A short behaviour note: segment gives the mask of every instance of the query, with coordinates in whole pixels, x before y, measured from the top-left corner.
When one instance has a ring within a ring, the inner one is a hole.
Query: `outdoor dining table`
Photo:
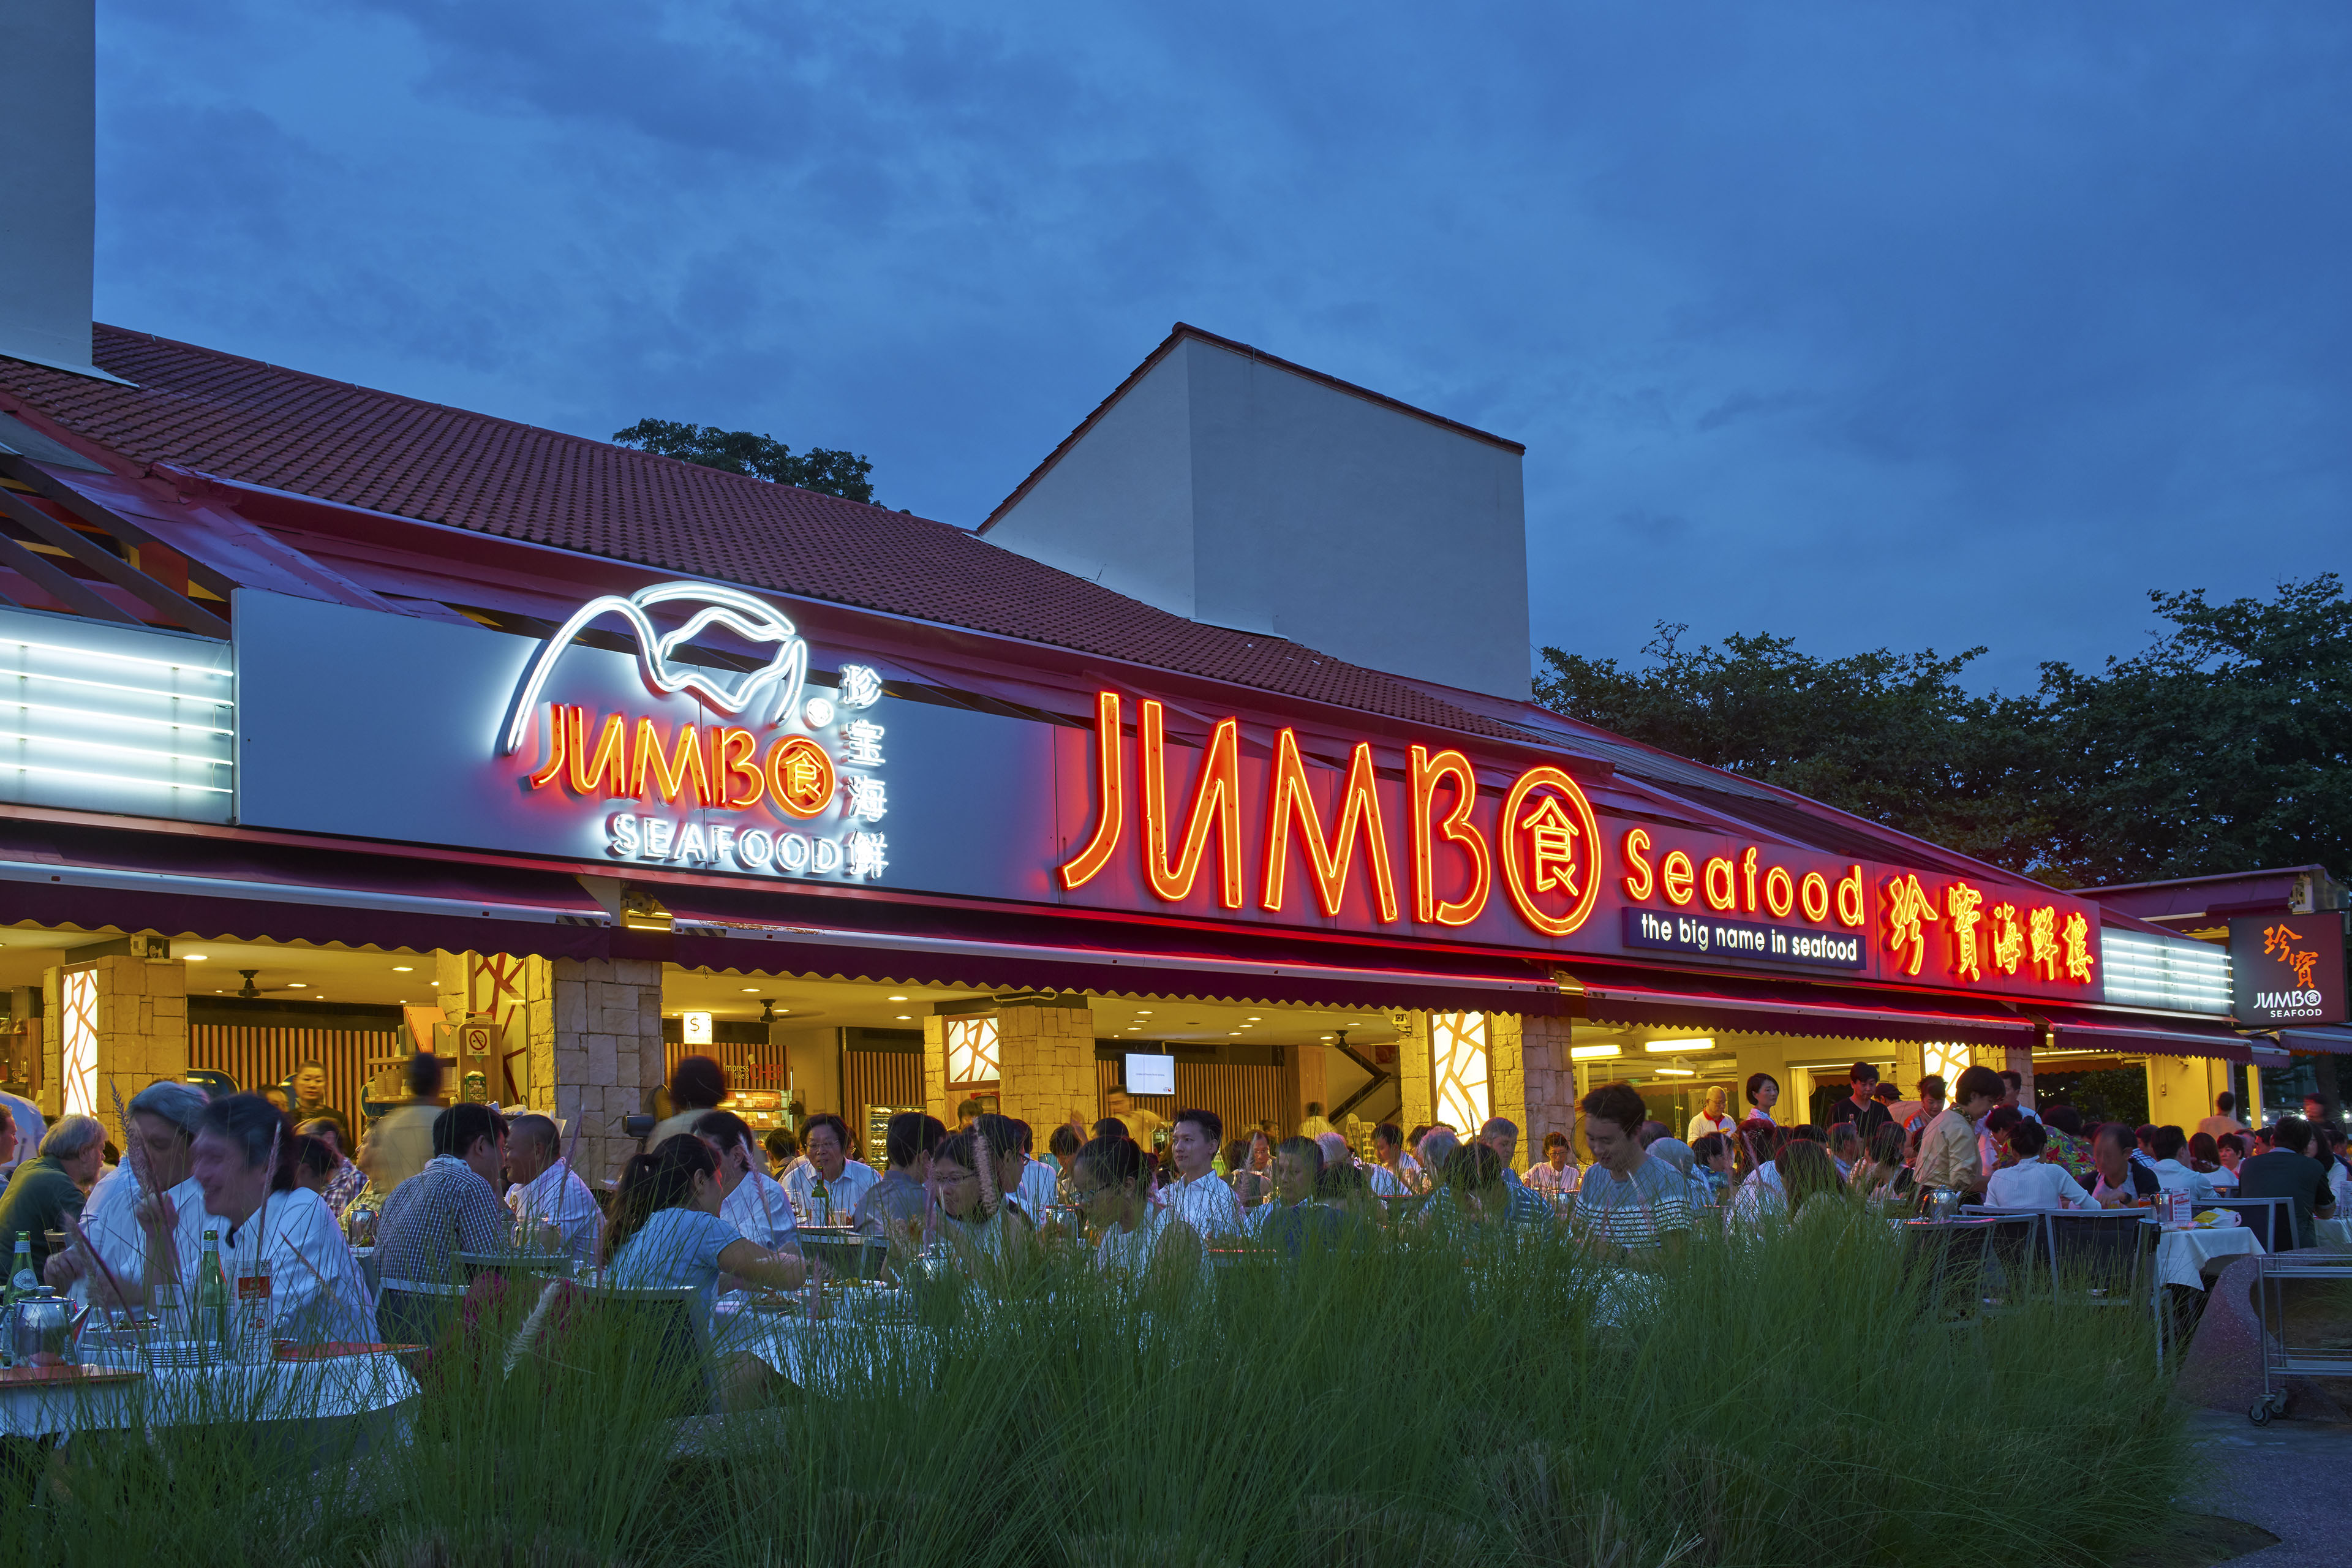
[[[149,1431],[220,1422],[305,1422],[383,1413],[402,1405],[417,1393],[416,1381],[398,1354],[379,1352],[178,1366],[125,1351],[100,1352],[106,1361],[121,1363],[47,1368],[17,1367],[0,1371],[0,1436],[29,1437],[138,1428]]]
[[[812,1321],[804,1313],[791,1307],[767,1309],[752,1305],[740,1297],[722,1298],[713,1310],[711,1330],[713,1349],[721,1352],[747,1352],[811,1394],[838,1394],[847,1386],[908,1362],[926,1366],[940,1346],[937,1333],[916,1322],[852,1311]]]
[[[2200,1289],[2207,1288],[2202,1271],[2209,1263],[2230,1257],[2263,1253],[2265,1249],[2252,1230],[2242,1226],[2204,1227],[2167,1225],[2162,1229],[2156,1258],[2158,1281]]]

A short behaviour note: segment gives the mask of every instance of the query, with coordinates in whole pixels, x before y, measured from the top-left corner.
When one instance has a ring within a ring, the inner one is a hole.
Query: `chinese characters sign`
[[[2328,910],[2306,915],[2288,914],[2241,917],[2229,921],[2235,1016],[2241,1027],[2343,1022],[2348,1016],[2342,912]]]

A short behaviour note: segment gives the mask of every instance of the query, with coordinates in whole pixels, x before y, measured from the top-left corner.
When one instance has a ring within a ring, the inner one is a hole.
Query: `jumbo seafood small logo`
[[[2271,1017],[2319,1017],[2323,1013],[2326,1000],[2315,983],[2315,971],[2321,958],[2318,950],[2302,945],[2308,939],[2282,921],[2263,929],[2263,955],[2294,973],[2294,989],[2254,992],[2254,1005]]]
[[[523,783],[530,792],[551,791],[585,801],[631,800],[676,810],[611,810],[604,819],[604,851],[614,858],[697,868],[875,880],[887,869],[886,757],[887,729],[870,714],[884,694],[881,676],[868,666],[843,665],[833,698],[806,693],[810,650],[791,619],[751,595],[711,584],[672,582],[585,602],[535,654],[520,679],[497,753],[509,757],[541,735],[539,763]],[[736,723],[682,722],[673,731],[651,716],[590,712],[583,707],[541,700],[558,659],[593,622],[608,615],[624,620],[634,634],[639,674],[656,700],[691,696]],[[773,650],[764,666],[730,674],[680,660],[677,651],[714,626]],[[665,632],[651,618],[652,605],[699,604],[677,628]],[[710,812],[740,814],[740,821],[706,820]]]

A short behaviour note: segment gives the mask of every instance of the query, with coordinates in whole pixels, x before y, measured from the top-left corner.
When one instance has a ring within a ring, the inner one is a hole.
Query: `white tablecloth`
[[[2200,1269],[2210,1260],[2235,1256],[2261,1253],[2264,1250],[2252,1230],[2242,1226],[2212,1228],[2164,1228],[2156,1256],[2159,1281],[2201,1289],[2206,1287]]]
[[[136,1379],[89,1385],[0,1384],[0,1436],[37,1436],[73,1432],[142,1427],[147,1430],[225,1422],[271,1422],[344,1416],[389,1410],[415,1395],[418,1385],[397,1356],[382,1352],[314,1361],[151,1370]]]
[[[713,1321],[713,1347],[719,1352],[747,1352],[811,1393],[839,1393],[845,1385],[904,1368],[917,1379],[928,1381],[928,1360],[937,1350],[937,1336],[914,1323],[830,1319],[812,1324],[805,1318],[785,1313],[754,1312],[723,1301]]]
[[[2352,1250],[2352,1216],[2315,1220],[2317,1246],[2322,1249],[2340,1251]]]

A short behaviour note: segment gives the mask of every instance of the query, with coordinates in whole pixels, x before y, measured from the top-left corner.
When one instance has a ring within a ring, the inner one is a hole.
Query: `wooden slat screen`
[[[1135,1103],[1167,1120],[1172,1118],[1178,1110],[1197,1108],[1215,1111],[1222,1120],[1227,1143],[1264,1119],[1281,1125],[1278,1069],[1269,1066],[1190,1062],[1180,1058],[1175,1064],[1176,1093],[1171,1096],[1135,1096]],[[1097,1059],[1098,1115],[1105,1115],[1108,1095],[1118,1087],[1119,1062]]]
[[[919,1053],[851,1050],[843,1053],[845,1117],[856,1128],[863,1128],[867,1106],[882,1105],[902,1110],[924,1107],[923,1057]]]
[[[193,1022],[188,1026],[190,1067],[227,1074],[246,1091],[257,1092],[268,1085],[283,1083],[299,1064],[314,1059],[323,1064],[327,1073],[327,1102],[357,1124],[364,1118],[362,1103],[373,1062],[402,1059],[399,1034],[394,1031],[379,1032]]]

